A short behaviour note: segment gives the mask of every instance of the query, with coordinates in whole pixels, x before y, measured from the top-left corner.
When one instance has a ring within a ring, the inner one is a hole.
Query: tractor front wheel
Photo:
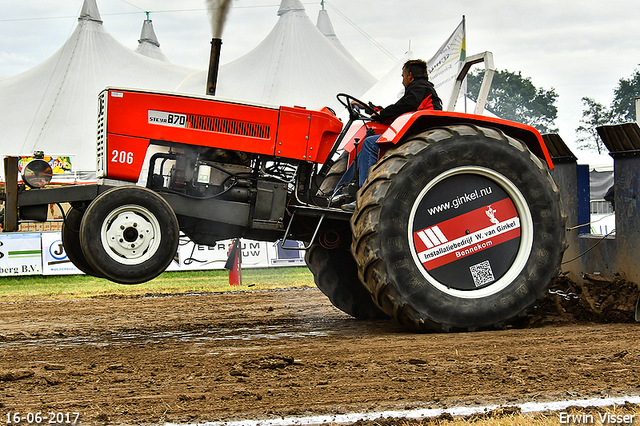
[[[66,214],[61,233],[63,246],[66,254],[69,259],[79,270],[88,275],[96,277],[103,278],[102,274],[98,273],[88,262],[82,250],[80,240],[80,228],[84,211],[72,208]]]
[[[88,207],[81,222],[80,237],[82,250],[90,265],[110,280],[124,284],[138,284],[152,279],[164,271],[174,258],[179,243],[179,228],[177,219],[171,207],[161,196],[146,188],[125,186],[114,188],[99,195]]]

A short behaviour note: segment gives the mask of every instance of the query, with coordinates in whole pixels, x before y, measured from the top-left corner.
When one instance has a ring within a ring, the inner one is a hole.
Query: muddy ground
[[[568,300],[555,294],[519,327],[496,331],[452,334],[409,334],[389,321],[369,322],[355,320],[333,308],[316,288],[244,293],[114,298],[104,297],[65,301],[0,302],[0,422],[6,423],[8,413],[78,413],[82,424],[136,424],[177,423],[395,409],[433,408],[640,394],[640,325],[625,317],[609,323],[585,323],[563,308],[558,300]],[[580,304],[575,297],[567,303]],[[603,304],[595,301],[594,310]]]

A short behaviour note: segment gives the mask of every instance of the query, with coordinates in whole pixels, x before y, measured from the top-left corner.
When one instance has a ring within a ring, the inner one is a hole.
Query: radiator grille
[[[103,91],[98,98],[97,136],[97,144],[96,148],[97,160],[97,177],[101,178],[106,176],[106,124],[107,94],[109,92]]]
[[[251,137],[266,139],[270,139],[270,129],[269,125],[212,117],[189,114],[187,117],[187,123],[186,127],[200,130]]]

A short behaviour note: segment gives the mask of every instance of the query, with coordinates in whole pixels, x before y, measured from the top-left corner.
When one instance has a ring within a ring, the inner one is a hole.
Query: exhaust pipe
[[[217,83],[219,64],[220,58],[220,54],[222,42],[221,38],[214,37],[211,41],[211,48],[209,68],[207,83],[207,89],[206,94],[211,96],[215,96]]]

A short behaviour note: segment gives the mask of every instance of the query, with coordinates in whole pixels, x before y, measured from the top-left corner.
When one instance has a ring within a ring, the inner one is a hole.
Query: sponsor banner
[[[269,266],[306,266],[304,250],[294,250],[297,248],[303,248],[304,246],[302,242],[287,240],[283,247],[282,241],[278,241],[274,243],[267,243]]]
[[[509,270],[518,252],[521,235],[520,220],[514,204],[507,193],[495,182],[479,174],[465,173],[452,176],[438,182],[419,203],[413,223],[412,241],[416,257],[432,277],[450,288],[457,290],[473,290],[488,285],[498,280]]]
[[[45,232],[41,234],[42,248],[42,265],[43,275],[64,275],[83,274],[69,259],[62,245],[61,232]]]
[[[513,204],[510,199],[506,198],[497,202],[482,207],[452,218],[432,226],[414,232],[414,242],[419,259],[428,270],[434,269],[470,255],[520,237],[520,222]]]
[[[0,276],[38,275],[42,273],[42,251],[40,234],[36,233],[0,233]]]
[[[84,274],[69,259],[62,244],[61,233],[57,231],[38,233],[0,233],[0,276],[41,275],[61,275]],[[287,241],[286,247],[294,250],[283,249],[281,242],[264,242],[249,240],[241,240],[242,268],[260,268],[286,266],[305,266],[304,251],[295,249],[303,246],[299,241]],[[220,241],[214,246],[195,244],[187,238],[183,237],[174,260],[166,270],[171,271],[219,270],[224,268],[233,240]]]
[[[60,156],[56,157],[46,156],[42,159],[47,162],[48,162],[51,167],[54,174],[61,174],[71,172],[72,168],[71,159],[69,156]],[[24,156],[20,157],[18,165],[19,172],[21,173],[25,166],[35,158],[32,156]]]
[[[233,240],[228,240],[220,241],[213,246],[202,245],[194,243],[187,238],[183,236],[178,251],[177,256],[167,269],[169,271],[206,270],[224,269]],[[242,267],[250,268],[255,267],[265,267],[269,266],[267,250],[267,243],[248,240],[241,240],[242,263]]]
[[[226,240],[218,242],[215,246],[209,246],[196,244],[185,238],[180,245],[177,256],[167,269],[167,271],[224,269],[230,250],[233,244],[233,240]],[[304,250],[289,250],[282,248],[281,242],[263,242],[251,240],[241,239],[241,267],[246,268],[259,268],[279,266],[306,266],[304,259]],[[300,248],[302,243],[295,241],[287,241],[286,248]]]
[[[466,58],[466,36],[465,21],[463,20],[431,59],[427,60],[429,79],[434,85],[439,96],[443,101],[443,107],[447,108],[454,88],[457,76],[462,64]]]

